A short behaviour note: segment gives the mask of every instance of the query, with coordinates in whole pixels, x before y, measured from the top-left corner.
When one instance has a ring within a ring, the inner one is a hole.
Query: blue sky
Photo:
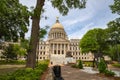
[[[40,26],[43,27],[47,25],[51,26],[50,27],[50,29],[53,24],[54,24],[56,20],[56,16],[59,16],[59,20],[62,25],[63,25],[66,32],[70,40],[72,38],[75,38],[73,39],[77,38],[81,39],[86,32],[91,29],[96,28],[105,28],[107,27],[107,23],[112,20],[113,20],[119,16],[115,14],[112,14],[110,9],[109,6],[109,5],[113,4],[113,0],[87,0],[86,8],[84,9],[76,9],[70,10],[70,11],[67,16],[63,16],[60,14],[59,14],[58,10],[52,7],[50,2],[49,2],[46,0],[45,5],[44,7],[46,11],[43,15],[49,16],[47,20],[43,19],[41,21]],[[20,2],[24,5],[25,5],[29,8],[36,5],[36,0],[20,0]],[[28,33],[27,32],[26,37],[29,37],[30,35],[31,27],[31,23],[30,21],[30,25]],[[47,39],[47,36],[46,37]]]

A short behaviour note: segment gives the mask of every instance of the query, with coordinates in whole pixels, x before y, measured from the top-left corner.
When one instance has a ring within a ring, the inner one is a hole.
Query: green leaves
[[[61,14],[64,15],[68,15],[66,14],[70,11],[68,10],[75,8],[76,10],[76,8],[80,9],[85,8],[86,2],[86,0],[52,0],[51,2],[53,7],[58,9]]]
[[[118,13],[116,14],[120,15],[120,0],[114,0],[114,4],[112,5],[110,5],[110,7],[112,11],[112,13]]]
[[[94,52],[98,52],[97,51],[105,48],[105,35],[104,30],[97,28],[96,29],[90,30],[86,33],[80,41],[80,47],[82,52],[89,52],[90,51],[94,53]]]
[[[9,40],[9,41],[11,40],[16,41],[18,40],[18,36],[22,37],[23,39],[24,37],[24,35],[28,30],[27,26],[29,25],[29,20],[30,12],[26,9],[28,8],[19,3],[19,0],[1,0],[0,3],[1,7],[0,8],[1,12],[0,10],[0,38],[1,40],[3,36],[6,41]]]

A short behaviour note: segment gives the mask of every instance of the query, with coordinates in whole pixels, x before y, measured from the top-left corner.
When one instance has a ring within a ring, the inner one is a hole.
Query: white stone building
[[[51,64],[53,65],[60,64],[58,65],[62,64],[73,63],[77,61],[75,60],[91,61],[93,60],[93,56],[92,53],[87,53],[82,54],[80,51],[79,45],[80,39],[71,39],[69,40],[63,26],[60,23],[58,19],[57,19],[55,24],[51,27],[49,34],[48,32],[48,37],[47,41],[41,41],[40,40],[39,45],[37,50],[38,60],[42,60],[49,59]],[[72,56],[67,56],[66,54],[70,55],[69,54]]]

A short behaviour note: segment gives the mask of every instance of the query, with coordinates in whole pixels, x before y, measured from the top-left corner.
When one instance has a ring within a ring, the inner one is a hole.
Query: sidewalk
[[[84,72],[82,70],[74,68],[72,68],[69,66],[63,66],[61,67],[62,69],[61,68],[62,76],[64,79],[65,80],[115,80],[113,78],[103,77],[99,76],[96,74],[92,74]]]

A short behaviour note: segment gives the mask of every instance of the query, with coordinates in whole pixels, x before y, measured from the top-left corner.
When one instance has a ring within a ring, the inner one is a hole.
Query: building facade
[[[73,63],[77,61],[75,60],[91,61],[93,60],[93,56],[92,53],[87,53],[82,54],[80,51],[79,45],[80,39],[71,39],[69,40],[63,26],[60,23],[58,19],[57,18],[56,22],[51,28],[48,34],[48,38],[47,41],[41,41],[40,40],[39,45],[37,50],[38,60],[42,60],[49,59],[51,64],[55,65],[58,64],[62,64]],[[72,56],[67,56],[67,55],[71,55]]]

